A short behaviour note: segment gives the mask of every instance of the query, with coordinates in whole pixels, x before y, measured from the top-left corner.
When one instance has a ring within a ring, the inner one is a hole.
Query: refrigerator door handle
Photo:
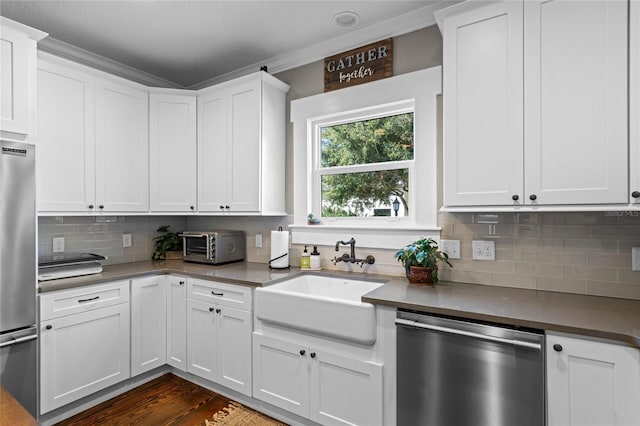
[[[1,348],[14,345],[20,343],[28,341],[37,339],[37,335],[33,333],[33,335],[26,336],[14,339],[1,343],[0,344],[0,348]]]

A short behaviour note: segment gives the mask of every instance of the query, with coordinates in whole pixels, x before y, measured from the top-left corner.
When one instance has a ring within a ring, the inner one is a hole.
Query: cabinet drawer
[[[231,307],[251,311],[252,309],[252,289],[248,287],[196,279],[188,279],[188,298]]]
[[[89,286],[47,293],[40,296],[40,320],[46,320],[89,311],[112,305],[129,302],[129,281],[126,280],[109,283]]]

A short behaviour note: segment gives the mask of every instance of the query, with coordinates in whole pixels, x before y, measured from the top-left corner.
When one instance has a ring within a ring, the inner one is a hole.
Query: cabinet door
[[[227,193],[229,182],[230,165],[228,161],[227,126],[227,98],[225,90],[219,90],[198,96],[198,210],[210,212],[224,212],[228,210]]]
[[[547,386],[548,426],[609,425],[640,425],[640,350],[633,348],[551,334],[547,336]]]
[[[166,322],[167,312],[165,275],[136,279],[131,281],[131,374],[134,376],[166,364],[167,332]]]
[[[0,130],[14,133],[29,134],[29,40],[26,35],[6,25],[0,25],[0,91],[1,95],[0,100]]]
[[[311,365],[310,374],[310,419],[324,425],[383,425],[382,376],[382,364],[357,360],[310,348]]]
[[[537,0],[525,2],[525,93],[525,196],[528,203],[530,195],[536,195],[536,204],[573,204],[628,203],[627,142],[628,73],[627,52],[628,46],[627,1],[601,1]]]
[[[166,356],[168,364],[182,371],[187,371],[187,361],[186,357],[187,347],[187,330],[186,283],[187,277],[173,276],[169,275],[167,278],[167,306],[166,310],[167,314],[167,354]]]
[[[252,312],[221,306],[217,310],[218,332],[217,355],[217,366],[218,378],[216,382],[251,397],[252,386],[251,344],[252,338]]]
[[[298,345],[270,338],[254,333],[253,338],[253,393],[254,397],[301,416],[308,417],[309,413],[309,361],[308,348]]]
[[[227,160],[230,165],[228,202],[231,211],[256,212],[260,210],[261,178],[261,81],[256,79],[252,81],[238,85],[228,89],[228,124],[229,134],[227,152]]]
[[[147,92],[96,78],[95,112],[96,118],[96,201],[98,211],[113,212],[134,212],[147,211],[149,207],[149,198],[148,97]]]
[[[444,201],[446,206],[517,205],[522,204],[523,178],[523,115],[522,2],[500,2],[452,16],[445,21],[443,33],[444,65],[443,83],[444,143]]]
[[[216,365],[217,333],[215,308],[213,304],[195,300],[187,299],[187,371],[201,377],[215,382],[217,377]]]
[[[119,382],[130,377],[129,303],[125,303],[41,322],[40,339],[40,413],[43,414]]]
[[[640,206],[640,3],[633,0],[630,4],[630,68],[630,157],[630,179],[631,185],[630,190],[632,205]]]
[[[95,202],[94,104],[94,90],[93,79],[83,73],[42,60],[38,60],[37,80],[37,159],[37,209],[41,212],[90,212]]]
[[[196,96],[159,94],[150,94],[149,118],[150,156],[150,207],[152,212],[191,212],[196,210],[196,141]]]

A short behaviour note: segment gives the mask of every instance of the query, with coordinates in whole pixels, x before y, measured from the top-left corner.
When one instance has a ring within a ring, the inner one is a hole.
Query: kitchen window
[[[440,127],[438,115],[438,96],[441,92],[441,67],[435,67],[296,100],[291,102],[291,120],[293,124],[293,150],[294,178],[293,188],[294,222],[291,226],[293,244],[334,245],[337,240],[354,237],[360,247],[385,248],[400,248],[413,238],[424,236],[439,237],[437,225],[439,174],[438,131]],[[319,220],[317,224],[308,221],[308,214]]]
[[[319,212],[320,219],[341,218],[365,218],[388,217],[407,218],[410,214],[409,201],[414,162],[414,124],[413,101],[397,105],[378,107],[373,115],[369,110],[365,115],[354,120],[322,120],[315,123],[316,127],[314,134],[314,206],[313,211]]]

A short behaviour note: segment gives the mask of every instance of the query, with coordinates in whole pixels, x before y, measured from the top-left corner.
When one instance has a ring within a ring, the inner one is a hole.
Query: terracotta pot
[[[182,258],[183,252],[181,251],[167,251],[166,254],[166,260],[181,260]]]
[[[406,272],[406,276],[410,283],[417,284],[422,284],[433,285],[434,281],[432,275],[432,269],[427,267],[417,266],[410,266]]]

